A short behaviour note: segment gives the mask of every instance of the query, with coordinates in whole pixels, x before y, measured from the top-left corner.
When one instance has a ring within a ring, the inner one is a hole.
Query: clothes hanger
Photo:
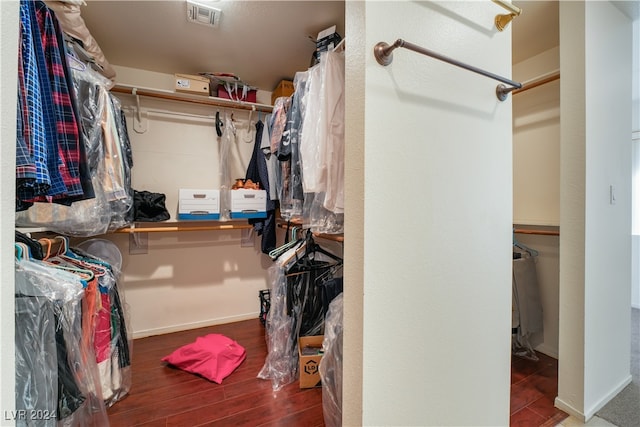
[[[311,250],[312,253],[318,252],[323,254],[334,260],[339,262],[343,262],[343,259],[325,249],[321,246],[315,242],[313,242]]]
[[[85,281],[89,281],[93,280],[95,276],[93,271],[73,266],[58,264],[47,261],[45,261],[46,264],[58,269],[66,271],[74,274],[78,276]]]
[[[26,255],[27,253],[28,255],[28,248],[25,244],[17,242],[15,244],[14,242],[16,260],[24,260]]]
[[[81,71],[85,71],[87,66],[74,55],[70,53],[67,53],[67,56],[69,67],[75,70]]]
[[[297,226],[295,226],[291,229],[291,233],[292,237],[291,240],[276,248],[269,252],[269,257],[274,261],[280,256],[292,247],[298,243],[297,234]]]
[[[334,261],[343,262],[342,258],[339,257],[325,249],[315,242],[312,231],[307,229],[307,233],[304,239],[302,239],[303,245],[295,251],[296,262],[287,269],[288,273],[296,266],[300,266],[300,263],[306,263],[314,259],[310,256],[317,253],[323,254]],[[300,256],[301,248],[305,251]],[[290,257],[288,261],[294,257]]]
[[[84,280],[91,280],[95,277],[93,271],[82,268],[62,264],[58,254],[57,253],[55,257],[51,257],[52,240],[47,238],[42,238],[37,240],[46,250],[42,262],[49,266],[63,270],[68,271],[77,275]]]
[[[520,249],[529,253],[529,255],[534,257],[539,255],[538,251],[527,246],[521,243],[516,239],[515,234],[515,228],[513,231],[513,246],[514,246]]]
[[[330,276],[331,278],[343,267],[344,263],[341,261],[333,265],[326,271],[319,275],[319,276],[315,278],[315,283],[322,282],[324,282],[327,277]]]
[[[67,253],[69,248],[68,245],[68,238],[64,236],[57,236],[52,239],[52,244],[55,243],[59,243],[59,245],[56,252],[54,256],[59,256]]]
[[[336,261],[343,262],[342,258],[341,258],[325,249],[314,240],[312,231],[308,229],[306,239],[308,240],[307,249],[308,250],[307,254],[315,253],[316,252],[321,253]]]
[[[76,257],[74,253],[70,251],[68,253],[62,254],[52,259],[58,261],[65,263],[66,266],[71,267],[76,267],[81,270],[88,270],[92,272],[94,276],[101,277],[107,273],[108,267],[104,265],[100,262],[93,262],[93,260],[87,260]]]
[[[41,238],[37,241],[41,244],[43,248],[43,261],[48,259],[50,256],[52,243],[50,239],[46,238]]]
[[[215,117],[215,122],[216,132],[218,136],[218,137],[222,137],[223,133],[223,129],[224,125],[223,121],[220,118],[220,113],[221,112],[217,111]]]

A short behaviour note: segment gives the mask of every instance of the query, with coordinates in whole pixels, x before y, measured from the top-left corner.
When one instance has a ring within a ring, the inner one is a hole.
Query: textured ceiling
[[[111,64],[167,73],[227,72],[235,74],[248,84],[270,92],[282,78],[292,78],[296,71],[306,70],[309,66],[315,45],[308,37],[315,37],[319,31],[335,24],[340,35],[345,36],[344,1],[317,1],[225,0],[205,2],[222,11],[218,29],[187,22],[185,1],[152,1],[86,0],[87,5],[82,7],[82,17]],[[515,4],[523,9],[523,13],[511,23],[513,38],[513,62],[516,63],[558,45],[558,1],[514,0]]]
[[[310,39],[329,26],[336,25],[339,34],[344,37],[344,1],[201,1],[223,11],[217,28],[188,22],[186,16],[186,3],[182,1],[109,1],[87,0],[81,11],[86,24],[111,64],[172,74],[177,73],[222,72],[235,74],[248,84],[270,92],[282,78],[292,78],[296,71],[306,70],[310,64],[315,45]]]

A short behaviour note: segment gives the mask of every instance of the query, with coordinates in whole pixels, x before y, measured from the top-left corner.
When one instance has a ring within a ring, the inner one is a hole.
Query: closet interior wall
[[[119,234],[103,236],[117,244],[123,255],[123,282],[131,315],[131,327],[134,338],[259,317],[259,290],[267,288],[267,269],[271,261],[260,253],[260,237],[254,238],[251,245],[241,245],[242,233],[249,230],[222,230],[214,231]],[[237,110],[140,97],[141,116],[145,131],[136,132],[133,121],[137,109],[135,96],[116,93],[124,108],[133,152],[132,187],[139,191],[144,190],[166,194],[166,206],[171,216],[170,221],[177,221],[178,197],[179,189],[220,189],[218,150],[220,146],[214,123],[215,114],[233,114],[237,130],[236,135],[237,158],[232,169],[234,178],[243,178],[254,146],[255,124],[260,115],[254,111],[251,118],[251,131],[247,132],[249,111]],[[173,91],[174,76],[115,66],[119,84]],[[260,91],[258,102],[269,104],[270,93]]]
[[[559,231],[560,214],[560,80],[556,80],[515,95],[513,99],[513,220],[516,227],[523,226]],[[543,332],[532,338],[532,343],[538,343],[536,350],[558,359],[559,312],[559,236],[521,234],[517,233],[514,237],[523,244],[539,252],[536,265],[543,310]],[[513,78],[518,81],[526,82],[559,69],[559,48],[556,47],[513,65]]]

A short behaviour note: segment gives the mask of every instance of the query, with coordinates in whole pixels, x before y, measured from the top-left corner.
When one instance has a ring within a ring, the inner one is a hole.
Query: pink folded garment
[[[203,337],[198,337],[195,342],[179,348],[161,360],[185,371],[199,375],[220,385],[222,380],[228,376],[243,362],[246,357],[246,350],[235,341],[221,334],[210,334]]]

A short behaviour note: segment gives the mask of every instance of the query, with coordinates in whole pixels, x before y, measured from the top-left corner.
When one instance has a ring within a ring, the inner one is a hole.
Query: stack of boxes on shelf
[[[214,189],[179,189],[178,220],[219,220],[221,209],[229,210],[231,219],[240,219],[263,218],[267,218],[266,205],[266,190],[238,188],[230,191],[230,207],[221,207],[220,190]]]

